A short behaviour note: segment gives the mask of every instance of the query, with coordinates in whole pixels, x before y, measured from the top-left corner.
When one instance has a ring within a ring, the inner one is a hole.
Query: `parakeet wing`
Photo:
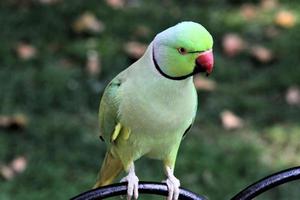
[[[183,135],[183,138],[185,138],[186,134],[189,132],[193,125],[196,117],[197,109],[197,103],[196,103],[195,110],[195,112],[191,123],[185,131]],[[197,102],[197,94],[196,96],[196,102]]]
[[[113,133],[118,123],[118,118],[119,100],[120,102],[119,95],[119,89],[122,83],[121,79],[117,77],[111,81],[106,88],[104,92],[100,103],[99,114],[100,135],[101,138],[104,138],[105,141],[108,142],[110,141]]]

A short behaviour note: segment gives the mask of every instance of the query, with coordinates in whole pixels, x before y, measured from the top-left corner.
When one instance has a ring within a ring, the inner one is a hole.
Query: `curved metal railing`
[[[283,184],[296,180],[300,180],[300,166],[281,171],[264,178],[249,186],[230,199],[233,200],[250,200],[264,192],[270,189]],[[115,196],[121,195],[125,195],[127,192],[127,183],[118,183],[95,189],[85,192],[75,197],[71,198],[71,200],[90,200],[103,199]],[[162,183],[148,182],[139,182],[139,193],[143,194],[154,194],[158,195],[167,196],[168,192],[166,185]],[[184,188],[180,188],[180,192],[179,199],[184,200],[208,200],[204,196],[198,195]]]
[[[275,187],[295,180],[300,179],[300,167],[296,167],[275,173],[260,180],[249,186],[240,192],[232,198],[230,199],[233,200],[250,200],[266,191]]]
[[[77,196],[72,198],[71,200],[88,200],[103,199],[115,196],[128,194],[127,193],[127,183],[126,182],[122,183],[119,183],[106,186],[88,191],[81,194]],[[168,194],[167,185],[163,183],[149,182],[141,182],[143,181],[139,182],[139,193],[146,194],[154,194],[163,196],[167,196]],[[206,200],[208,199],[204,197],[196,194],[186,189],[182,188],[180,188],[180,190],[179,199],[186,200]]]

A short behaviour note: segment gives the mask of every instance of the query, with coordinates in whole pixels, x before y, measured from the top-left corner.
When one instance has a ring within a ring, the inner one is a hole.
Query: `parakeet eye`
[[[187,54],[187,50],[185,48],[181,47],[177,49],[179,53],[183,55],[186,54]]]

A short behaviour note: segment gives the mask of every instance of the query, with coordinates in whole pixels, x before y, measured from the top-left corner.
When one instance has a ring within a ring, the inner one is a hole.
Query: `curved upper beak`
[[[213,67],[214,61],[212,49],[209,50],[201,53],[200,53],[196,59],[196,71],[201,72],[206,72],[207,77],[213,70]]]

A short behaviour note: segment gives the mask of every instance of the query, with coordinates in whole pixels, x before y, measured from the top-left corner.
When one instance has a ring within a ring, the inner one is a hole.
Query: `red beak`
[[[202,53],[200,53],[196,60],[196,64],[198,69],[197,71],[204,72],[206,72],[207,77],[212,71],[213,69],[214,60],[212,50],[209,50]]]

